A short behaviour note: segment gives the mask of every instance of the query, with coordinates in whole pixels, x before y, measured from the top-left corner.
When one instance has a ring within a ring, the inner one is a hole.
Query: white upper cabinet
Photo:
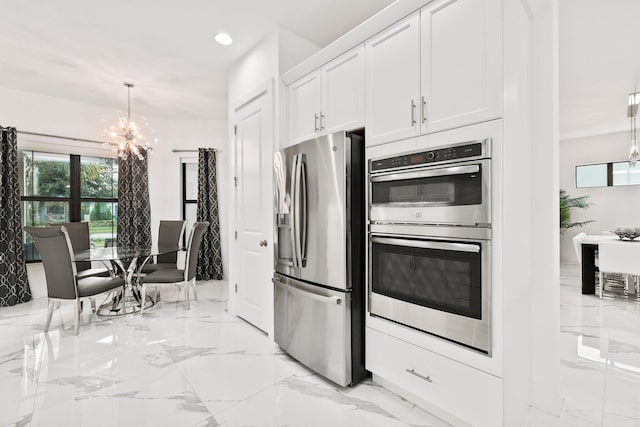
[[[366,144],[370,146],[502,117],[502,65],[500,0],[435,0],[417,12],[380,33],[366,43]]]
[[[420,128],[419,116],[420,88],[420,14],[417,12],[385,30],[365,43],[366,66],[366,146],[374,145],[389,141],[408,138],[419,134]]]
[[[421,42],[423,111],[421,133],[428,133],[501,117],[502,72],[501,33],[501,12],[499,0],[437,0],[421,9]]]
[[[289,126],[289,142],[293,144],[315,137],[341,130],[348,130],[364,127],[364,47],[361,45],[342,55],[324,66],[319,70],[291,84],[288,88]]]
[[[364,90],[365,86],[364,79],[365,72],[364,53],[364,46],[361,45],[334,60],[321,69],[322,85],[321,132],[328,133],[343,130],[349,130],[363,127],[365,114],[364,110],[365,98]]]
[[[288,89],[289,123],[289,139],[292,144],[306,140],[317,136],[320,129],[321,87],[321,81],[320,72],[317,71],[291,84]]]

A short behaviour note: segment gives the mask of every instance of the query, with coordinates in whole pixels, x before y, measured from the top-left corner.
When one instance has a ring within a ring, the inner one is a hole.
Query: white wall
[[[560,187],[573,197],[587,195],[592,206],[586,209],[572,209],[572,221],[580,221],[595,220],[581,228],[572,228],[566,231],[561,237],[561,262],[578,263],[571,239],[578,233],[597,234],[610,230],[619,225],[640,225],[640,186],[627,186],[584,188],[575,188],[575,167],[579,165],[627,161],[630,145],[629,132],[619,132],[617,133],[565,140],[560,143]]]
[[[228,189],[229,185],[228,172],[230,153],[227,146],[227,120],[172,120],[158,121],[149,119],[154,128],[159,140],[149,159],[149,188],[150,194],[153,238],[156,238],[160,220],[181,218],[182,212],[182,192],[181,158],[197,159],[197,152],[179,153],[173,153],[171,149],[196,149],[202,147],[216,147],[218,195],[224,279],[228,278],[228,222],[229,208]]]
[[[181,188],[180,155],[197,155],[193,153],[183,154],[171,153],[172,148],[183,149],[203,147],[213,147],[222,149],[218,154],[219,171],[218,176],[220,216],[223,241],[223,267],[226,277],[228,253],[226,242],[228,210],[227,179],[228,153],[226,149],[227,133],[227,122],[218,120],[179,121],[147,117],[159,140],[149,160],[149,174],[152,229],[155,237],[160,219],[179,218],[181,214]],[[69,137],[99,140],[103,129],[102,119],[114,119],[119,105],[111,109],[13,89],[0,86],[0,118],[2,126],[12,126],[21,131],[51,134]],[[19,148],[23,148],[90,155],[115,156],[111,149],[100,145],[83,142],[19,135]],[[30,283],[35,296],[46,296],[45,283],[38,267],[30,265],[28,269],[30,274]]]
[[[557,170],[558,148],[558,69],[557,0],[531,0],[523,2],[504,2],[504,119],[502,156],[496,159],[499,176],[498,203],[503,208],[494,221],[502,226],[495,228],[494,241],[502,244],[499,253],[494,252],[502,264],[501,270],[504,301],[502,325],[504,332],[504,426],[527,425],[523,418],[530,406],[537,407],[550,416],[550,424],[557,420],[562,406],[559,391],[559,300],[557,248],[558,240],[556,197],[558,182]]]
[[[275,27],[272,31],[235,64],[230,68],[228,76],[229,113],[229,135],[227,152],[233,153],[235,143],[232,129],[234,117],[233,112],[239,101],[259,87],[270,81],[274,81],[274,137],[273,150],[279,149],[285,136],[286,89],[279,76],[285,71],[282,67],[289,67],[303,60],[320,48],[285,29]],[[243,267],[234,261],[234,241],[229,238],[230,258],[229,262],[230,270],[229,280],[234,283],[234,272]],[[235,293],[230,293],[229,308],[231,312],[235,312]],[[234,175],[233,158],[230,153],[229,162],[229,181]],[[232,208],[229,212],[229,223],[230,229],[234,229],[234,212]],[[233,194],[229,195],[230,206],[234,204]],[[264,303],[272,305],[271,301]],[[265,214],[271,215],[271,211]],[[266,282],[271,278],[265,278]]]

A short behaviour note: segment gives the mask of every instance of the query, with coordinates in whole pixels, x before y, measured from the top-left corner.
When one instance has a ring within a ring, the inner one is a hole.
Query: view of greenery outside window
[[[185,245],[192,225],[197,219],[198,185],[198,163],[182,163],[183,171],[183,187],[182,191],[183,197],[183,219],[187,221],[185,232]]]
[[[20,154],[20,176],[23,226],[43,226],[47,224],[82,221],[89,222],[91,245],[95,247],[102,247],[115,241],[117,229],[117,186],[118,172],[116,159],[91,157],[75,155],[46,153],[22,150]],[[39,261],[39,255],[29,236],[24,232],[25,252],[25,261]]]

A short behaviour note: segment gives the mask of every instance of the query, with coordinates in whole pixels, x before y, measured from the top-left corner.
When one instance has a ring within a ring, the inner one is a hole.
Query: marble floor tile
[[[0,310],[0,426],[118,426],[123,425],[162,426],[271,425],[310,426],[447,426],[444,422],[370,381],[353,388],[341,388],[315,374],[282,352],[276,344],[254,327],[226,312],[227,283],[214,281],[198,285],[199,299],[188,312],[181,295],[173,288],[162,289],[159,303],[142,315],[131,315],[120,318],[101,318],[87,308],[82,312],[80,335],[73,335],[73,305],[65,304],[55,312],[50,333],[44,334],[43,329],[47,307],[46,298]],[[640,426],[640,303],[631,299],[600,298],[581,294],[577,273],[563,268],[560,280],[560,382],[564,408],[559,418],[551,420],[533,410],[528,420],[529,426]]]
[[[562,266],[560,281],[560,364],[560,385],[565,404],[558,426],[640,426],[640,302],[632,298],[608,297],[601,299],[594,295],[582,295],[577,270],[572,266]]]
[[[44,298],[0,310],[0,426],[214,426],[221,425],[361,426],[446,426],[443,422],[372,382],[368,381],[354,388],[341,388],[317,375],[287,355],[261,331],[227,312],[228,286],[226,282],[212,281],[197,285],[199,299],[188,312],[181,296],[174,287],[163,288],[157,305],[143,314],[112,318],[99,317],[86,306],[81,316],[80,334],[75,337],[73,327],[74,309],[72,304],[64,304],[55,312],[49,334],[42,332],[48,304]]]

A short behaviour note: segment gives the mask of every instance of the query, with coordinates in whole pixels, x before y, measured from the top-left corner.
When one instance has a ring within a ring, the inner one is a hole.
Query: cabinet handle
[[[318,122],[319,117],[317,113],[315,113],[314,116],[314,132],[318,133],[317,132],[319,131]]]
[[[415,369],[408,369],[407,367],[406,372],[407,372],[417,377],[430,383],[432,383],[433,382],[430,377],[431,376],[425,376],[415,371]]]
[[[414,100],[412,98],[411,103],[411,126],[414,126],[416,123],[415,113],[416,107]]]
[[[423,125],[427,120],[426,111],[426,101],[424,96],[422,96],[422,121]]]
[[[322,132],[325,128],[325,125],[323,124],[325,117],[325,116],[321,111],[320,116],[320,129]]]

